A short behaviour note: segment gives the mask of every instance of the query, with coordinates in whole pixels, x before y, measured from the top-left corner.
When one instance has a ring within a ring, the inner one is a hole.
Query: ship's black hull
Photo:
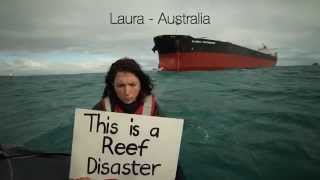
[[[162,35],[154,38],[155,45],[153,51],[158,51],[159,55],[159,68],[163,70],[183,71],[184,70],[214,70],[221,69],[244,68],[253,68],[274,66],[277,61],[276,55],[271,55],[227,42],[212,40],[198,38],[198,39],[182,35]]]

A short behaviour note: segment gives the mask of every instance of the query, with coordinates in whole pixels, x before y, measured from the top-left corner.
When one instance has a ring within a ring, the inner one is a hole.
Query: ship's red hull
[[[159,54],[159,69],[166,71],[180,71],[203,70],[215,70],[230,69],[249,68],[273,67],[276,63],[276,59],[274,60],[266,59],[252,56],[248,56],[236,54],[217,53],[209,52],[175,52],[173,53],[169,53]]]

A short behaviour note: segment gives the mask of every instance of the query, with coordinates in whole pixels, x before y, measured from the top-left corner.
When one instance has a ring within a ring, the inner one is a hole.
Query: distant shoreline
[[[22,74],[4,75],[0,75],[0,78],[8,78],[21,77],[38,76],[66,76],[71,75],[69,76],[76,75],[80,75],[97,74],[101,74],[105,75],[106,72],[87,72],[85,73],[64,73],[58,74],[54,73],[42,74]],[[263,68],[258,68],[261,69],[266,69],[275,68],[288,67],[292,68],[297,67],[318,67],[320,66],[310,65],[276,65],[275,67]],[[155,71],[152,69],[148,69],[143,71],[150,72],[162,72],[160,71]],[[210,72],[208,71],[196,71],[199,72]],[[175,73],[174,71],[170,71],[171,73]],[[227,71],[234,70],[236,69],[231,69]],[[194,71],[186,71],[189,72],[196,72]],[[257,69],[253,69],[251,70],[255,70]],[[227,70],[223,70],[221,71],[225,71]],[[176,72],[179,73],[181,72]]]

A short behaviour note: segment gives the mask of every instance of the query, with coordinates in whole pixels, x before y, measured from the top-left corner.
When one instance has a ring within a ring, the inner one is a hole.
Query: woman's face
[[[141,86],[140,81],[137,76],[130,72],[117,72],[117,73],[114,80],[114,88],[116,93],[118,97],[123,103],[128,104],[129,104],[135,101],[137,98],[141,89]]]

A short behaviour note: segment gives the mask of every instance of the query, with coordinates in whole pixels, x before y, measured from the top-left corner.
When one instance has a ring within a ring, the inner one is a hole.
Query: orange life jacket
[[[148,115],[153,116],[155,115],[156,107],[155,109],[156,103],[156,101],[155,96],[151,95],[149,95],[144,98],[144,103],[141,104],[137,109],[134,114]],[[102,104],[103,110],[111,112],[111,106],[110,99],[109,97],[105,97],[102,101]],[[113,112],[115,112],[124,113],[123,109],[118,105],[117,104],[114,108]]]

